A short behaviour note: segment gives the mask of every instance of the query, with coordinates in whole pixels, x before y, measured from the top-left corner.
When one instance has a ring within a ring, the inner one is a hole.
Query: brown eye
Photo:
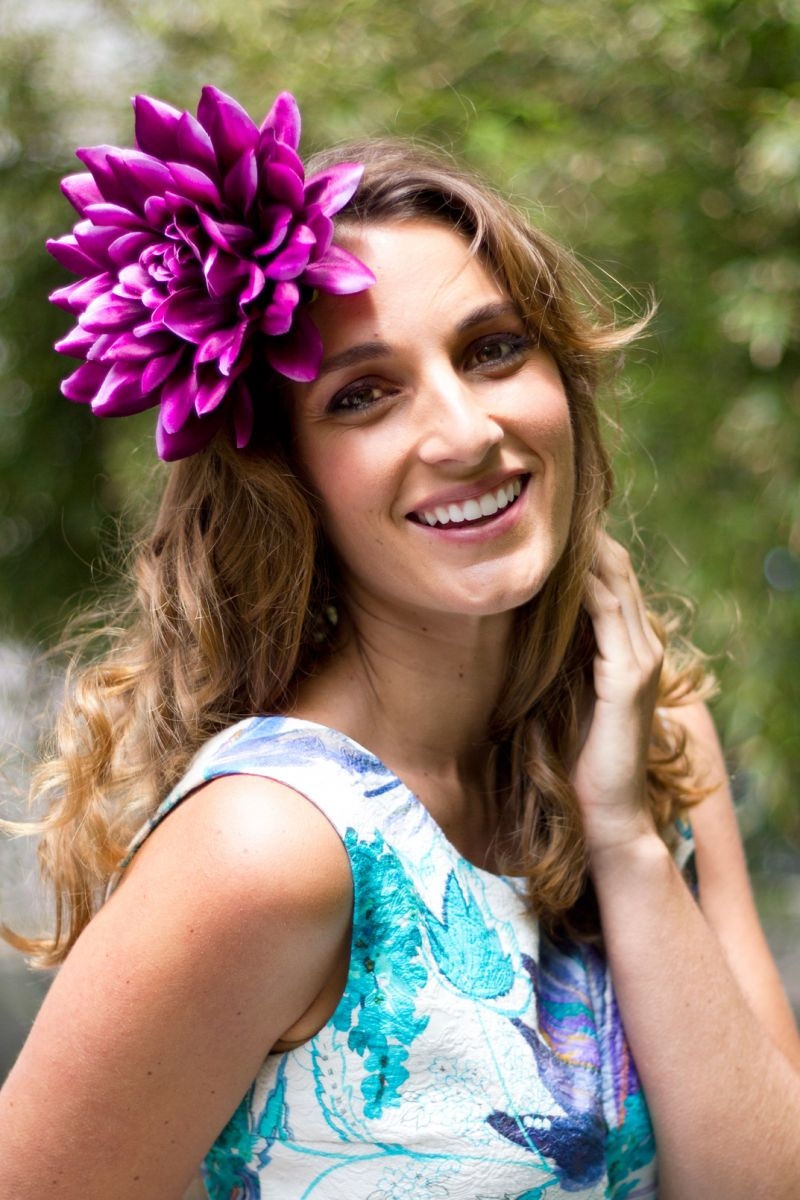
[[[467,358],[467,364],[478,368],[511,365],[524,356],[530,346],[530,339],[522,335],[503,333],[479,340],[472,348]]]
[[[339,391],[332,399],[328,407],[328,411],[363,411],[379,401],[386,394],[384,389],[376,383],[364,382],[357,382]]]

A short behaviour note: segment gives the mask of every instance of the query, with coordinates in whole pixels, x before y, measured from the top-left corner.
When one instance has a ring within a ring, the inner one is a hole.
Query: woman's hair
[[[60,962],[100,903],[132,837],[179,778],[202,742],[240,718],[287,707],[298,680],[331,650],[333,636],[324,616],[336,594],[335,566],[314,503],[293,466],[290,429],[280,383],[266,368],[258,378],[259,416],[253,444],[236,452],[223,430],[205,452],[171,466],[153,530],[140,546],[134,561],[135,590],[120,621],[103,632],[110,645],[98,662],[71,670],[51,756],[33,777],[32,796],[50,807],[39,825],[41,867],[56,891],[56,926],[51,939],[6,936],[44,966]],[[502,806],[504,863],[529,879],[530,906],[549,932],[593,937],[599,928],[587,879],[587,858],[579,808],[568,774],[577,750],[581,714],[590,686],[595,641],[580,599],[612,490],[612,471],[601,436],[596,397],[608,367],[645,322],[620,329],[573,257],[536,229],[508,202],[441,153],[394,140],[372,140],[336,148],[309,163],[312,172],[347,158],[365,163],[365,175],[353,199],[336,220],[339,225],[429,219],[463,234],[559,365],[569,399],[575,442],[575,502],[566,549],[540,593],[517,611],[514,647],[490,730],[494,792]],[[690,785],[681,726],[664,718],[663,709],[697,695],[706,685],[700,656],[687,655],[680,664],[667,654],[651,741],[647,791],[658,827],[667,835],[677,815],[700,796]]]

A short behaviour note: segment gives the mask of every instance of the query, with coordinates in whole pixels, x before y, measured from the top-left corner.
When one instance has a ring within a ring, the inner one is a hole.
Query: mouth
[[[456,525],[467,525],[474,526],[488,523],[499,513],[516,504],[528,484],[529,475],[520,475],[484,493],[461,502],[449,502],[409,513],[407,518],[414,522],[433,527],[442,527]]]

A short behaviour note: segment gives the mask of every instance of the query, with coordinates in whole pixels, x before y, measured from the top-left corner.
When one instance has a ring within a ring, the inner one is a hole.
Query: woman
[[[228,97],[205,88],[197,119],[138,97],[137,152],[81,151],[91,173],[65,185],[83,220],[53,251],[84,278],[57,296],[80,320],[61,347],[85,360],[64,390],[104,415],[160,403],[158,446],[172,466],[154,529],[136,560],[138,591],[124,632],[104,659],[70,686],[56,757],[37,784],[54,797],[42,854],[60,895],[56,939],[27,946],[62,967],[2,1096],[0,1192],[17,1197],[179,1198],[201,1157],[210,1197],[520,1198],[657,1196],[664,1200],[795,1196],[800,1182],[800,1046],[755,914],[720,752],[704,705],[703,669],[667,654],[624,550],[603,531],[611,479],[594,405],[602,359],[632,337],[587,311],[586,283],[568,258],[489,190],[436,156],[381,141],[355,147],[365,171],[323,157],[306,183],[295,156],[299,126],[292,99],[282,95],[259,131]],[[682,875],[694,835],[699,904]]]

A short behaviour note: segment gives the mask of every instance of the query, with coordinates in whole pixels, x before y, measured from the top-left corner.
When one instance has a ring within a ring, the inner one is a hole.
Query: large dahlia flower
[[[332,218],[354,194],[364,168],[344,162],[307,180],[298,153],[301,115],[291,94],[280,94],[259,129],[238,103],[213,87],[203,88],[196,118],[146,96],[134,98],[136,149],[101,146],[76,151],[89,172],[66,177],[61,187],[81,218],[71,234],[48,242],[48,249],[61,264],[83,278],[52,293],[51,300],[77,316],[77,326],[55,346],[58,351],[85,360],[61,386],[66,398],[89,405],[97,416],[123,416],[159,405],[156,445],[162,459],[180,459],[205,447],[224,421],[230,421],[238,448],[247,445],[254,424],[250,364],[264,362],[289,379],[306,382],[316,377],[322,354],[321,338],[305,306],[315,289],[342,294],[360,292],[375,282],[372,274],[356,257],[332,243]]]

